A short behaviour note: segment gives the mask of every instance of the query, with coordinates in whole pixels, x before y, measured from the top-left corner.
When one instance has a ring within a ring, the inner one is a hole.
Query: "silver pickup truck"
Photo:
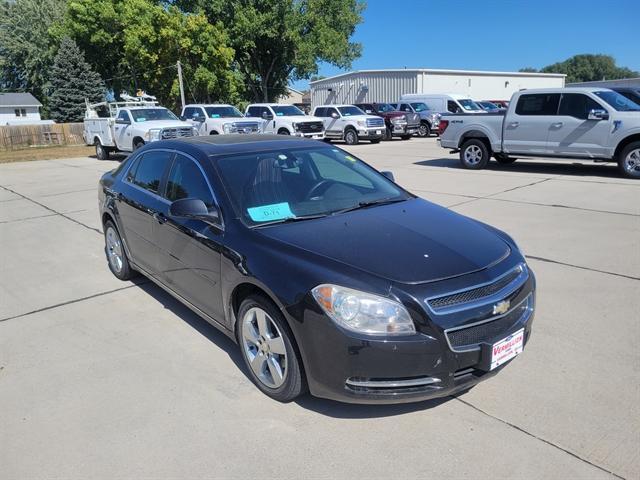
[[[601,162],[617,162],[621,173],[627,177],[640,179],[640,105],[609,89],[577,87],[573,88],[522,90],[513,95],[506,113],[476,115],[464,114],[443,114],[439,125],[441,146],[459,154],[463,168],[480,169],[485,167],[492,155],[500,164],[512,163],[519,157],[536,157],[589,159]]]

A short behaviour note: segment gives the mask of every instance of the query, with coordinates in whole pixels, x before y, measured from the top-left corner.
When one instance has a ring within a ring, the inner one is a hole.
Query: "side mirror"
[[[387,178],[393,182],[395,182],[395,179],[393,173],[390,171],[382,171],[381,174],[385,176]]]
[[[265,120],[272,120],[274,116],[266,112],[262,112],[262,118]]]
[[[220,226],[220,216],[218,210],[214,206],[210,211],[202,200],[194,198],[186,198],[172,202],[169,209],[169,215],[174,217],[200,220],[211,225]]]
[[[332,118],[337,119],[339,118],[339,114],[335,112],[332,112],[331,115]]]
[[[206,119],[204,115],[199,115],[195,117],[194,120],[201,123],[204,123]]]
[[[180,115],[179,118],[181,121],[185,121],[187,120],[185,116],[184,115]]]
[[[595,121],[603,120],[607,120],[609,119],[609,115],[607,111],[603,109],[591,109],[589,112],[587,120],[597,120]]]

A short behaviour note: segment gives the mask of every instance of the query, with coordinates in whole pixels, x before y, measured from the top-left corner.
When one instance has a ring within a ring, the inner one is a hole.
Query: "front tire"
[[[109,158],[109,150],[101,144],[100,140],[96,140],[95,142],[96,156],[98,160],[108,160]]]
[[[618,167],[620,172],[624,177],[636,179],[640,179],[640,142],[632,142],[621,151],[618,158]]]
[[[478,170],[485,168],[489,161],[490,157],[489,151],[486,145],[482,140],[476,139],[469,139],[463,143],[460,152],[460,161],[463,167],[467,169]]]
[[[135,140],[133,144],[133,152],[134,152],[141,148],[145,145],[145,142],[142,140],[137,139],[139,140]]]
[[[345,143],[349,145],[357,145],[359,142],[359,138],[357,133],[354,129],[350,128],[345,131],[344,138]]]
[[[285,128],[282,128],[277,131],[278,135],[290,135],[290,131]]]
[[[431,129],[428,123],[424,122],[422,123],[421,123],[418,129],[418,136],[421,137],[429,137],[431,134]]]
[[[268,299],[261,295],[251,295],[244,300],[239,308],[238,317],[237,335],[242,355],[248,370],[250,377],[256,386],[264,393],[275,400],[282,402],[290,402],[306,391],[306,384],[297,352],[294,346],[294,338],[282,314]]]
[[[112,221],[107,221],[104,226],[105,246],[105,253],[107,257],[109,268],[115,277],[121,280],[126,281],[131,279],[136,275],[135,271],[131,268],[119,233]]]

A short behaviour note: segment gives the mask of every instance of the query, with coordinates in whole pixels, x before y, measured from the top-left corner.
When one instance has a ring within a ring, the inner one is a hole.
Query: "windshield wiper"
[[[405,198],[401,198],[399,199],[394,197],[392,198],[384,198],[376,200],[368,201],[361,201],[356,205],[349,207],[333,212],[333,214],[340,214],[356,210],[373,206],[383,205],[402,202],[408,200]]]
[[[307,215],[291,217],[260,223],[252,226],[251,228],[257,228],[277,224],[290,223],[307,220],[315,219],[325,217],[328,215],[326,214],[310,214],[312,215]]]

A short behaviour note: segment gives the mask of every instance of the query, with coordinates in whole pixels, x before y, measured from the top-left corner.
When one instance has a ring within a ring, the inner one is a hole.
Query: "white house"
[[[42,120],[40,114],[40,108],[42,105],[34,96],[29,93],[0,93],[0,126],[7,125],[52,124],[52,120]]]

